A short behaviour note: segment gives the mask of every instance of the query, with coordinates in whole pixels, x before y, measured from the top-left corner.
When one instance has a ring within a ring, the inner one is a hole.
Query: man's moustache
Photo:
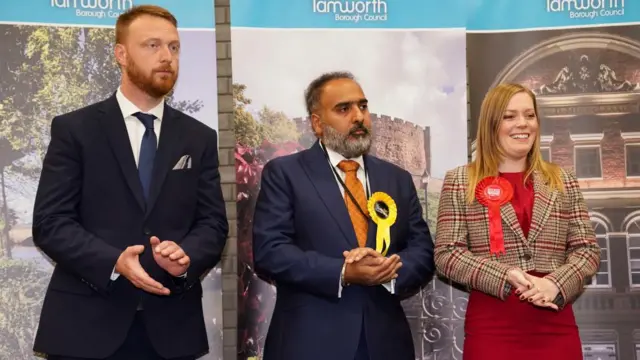
[[[362,126],[358,126],[353,128],[352,128],[349,133],[350,135],[354,135],[356,132],[361,131],[366,135],[367,134],[369,134],[369,131],[366,127]]]

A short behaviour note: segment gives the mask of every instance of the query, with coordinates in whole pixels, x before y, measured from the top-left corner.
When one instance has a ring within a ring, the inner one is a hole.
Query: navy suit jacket
[[[189,356],[209,351],[202,306],[202,289],[199,278],[219,262],[226,240],[228,229],[218,167],[217,133],[193,118],[165,105],[149,200],[145,203],[136,165],[122,114],[115,95],[104,101],[54,118],[51,125],[51,140],[45,158],[35,202],[33,225],[33,239],[35,244],[56,263],[45,298],[34,346],[36,352],[85,358],[109,356],[122,344],[136,313],[138,304],[142,301],[149,336],[158,353],[166,357]],[[137,289],[122,275],[114,282],[110,278],[118,257],[126,247],[140,244],[146,247],[139,261],[147,273],[172,291],[171,296],[156,296]],[[153,235],[179,243],[191,260],[186,279],[175,278],[158,266],[152,256],[148,239]],[[191,155],[191,169],[171,170],[183,155]]]
[[[379,191],[389,194],[396,202],[398,209],[397,220],[391,228],[391,243],[388,255],[398,253],[403,264],[398,273],[394,295],[381,285],[371,287],[352,285],[345,287],[338,298],[340,275],[344,262],[343,251],[358,248],[354,230],[339,186],[322,149],[317,141],[310,149],[291,155],[277,158],[267,163],[262,171],[261,188],[255,209],[253,232],[254,267],[257,274],[275,282],[277,289],[277,299],[266,341],[264,360],[353,360],[363,330],[365,331],[371,360],[411,360],[415,358],[411,332],[400,301],[415,294],[428,283],[434,273],[433,244],[411,176],[408,172],[392,164],[372,156],[364,157],[372,193]],[[370,220],[367,247],[375,248],[376,225]]]

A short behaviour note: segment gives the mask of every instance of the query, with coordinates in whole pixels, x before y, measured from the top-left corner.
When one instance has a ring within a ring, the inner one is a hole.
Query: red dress
[[[550,309],[540,308],[525,301],[521,301],[514,292],[504,301],[492,296],[473,290],[470,295],[465,322],[465,337],[462,360],[583,360],[578,329],[571,304],[567,304],[560,312]],[[511,183],[514,189],[512,203],[525,237],[529,230],[534,199],[533,184],[523,185],[523,173],[505,173],[500,175]],[[530,274],[538,276],[545,275],[531,271]]]

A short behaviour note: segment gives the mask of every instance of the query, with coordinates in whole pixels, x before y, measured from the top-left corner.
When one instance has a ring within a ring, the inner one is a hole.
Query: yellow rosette
[[[395,223],[397,216],[397,207],[395,201],[387,194],[383,192],[376,192],[369,198],[367,205],[368,211],[372,220],[377,224],[376,243],[376,250],[384,256],[386,256],[390,246],[390,228]]]

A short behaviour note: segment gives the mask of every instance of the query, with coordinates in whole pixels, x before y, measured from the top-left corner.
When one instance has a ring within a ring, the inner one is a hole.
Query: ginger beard
[[[137,87],[154,98],[159,98],[168,94],[173,88],[177,81],[178,75],[177,69],[174,71],[169,64],[153,69],[150,74],[145,74],[139,66],[129,57],[127,62],[126,73],[131,82]]]

